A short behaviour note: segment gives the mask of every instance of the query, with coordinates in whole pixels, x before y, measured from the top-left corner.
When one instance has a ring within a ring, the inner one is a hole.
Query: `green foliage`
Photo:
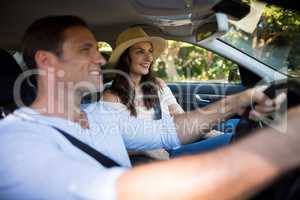
[[[168,74],[166,72],[166,67],[164,62],[162,61],[157,61],[157,63],[153,68],[153,74],[156,76],[161,78],[165,80],[168,80]]]
[[[97,43],[98,47],[98,50],[101,52],[111,52],[112,51],[112,47],[106,42],[102,41]]]
[[[300,23],[300,17],[299,13],[295,12],[285,9],[274,6],[267,6],[264,11],[264,17],[262,23],[264,23],[264,29],[270,34],[278,33],[279,32],[286,35],[291,38],[295,34],[299,33]]]
[[[252,34],[246,33],[233,25],[230,31],[221,39],[265,63],[280,70],[284,70],[288,69],[286,73],[293,76],[300,77],[300,28],[300,17],[299,13],[273,6],[266,6],[256,29]],[[181,42],[169,41],[168,46],[169,51],[166,56],[161,56],[154,68],[154,73],[160,77],[167,81],[196,81],[200,80],[211,81],[225,81],[229,80],[235,82],[239,82],[238,66],[230,61],[197,46]],[[169,68],[176,68],[176,73],[171,75],[167,72]],[[248,0],[245,2],[249,3],[252,1]]]
[[[228,80],[230,70],[235,72],[238,66],[230,61],[219,56],[211,52],[197,46],[181,42],[170,41],[168,47],[169,49],[174,48],[180,48],[176,56],[173,56],[174,66],[166,66],[166,62],[165,62],[160,58],[157,63],[154,67],[154,74],[162,78],[167,81],[197,81],[202,80],[207,81],[214,80],[219,82],[221,81],[223,82]],[[169,77],[166,71],[166,67],[175,67],[178,75],[178,77]],[[239,79],[237,79],[233,82],[239,82]]]
[[[233,26],[231,27],[231,31],[222,38],[225,41],[263,62],[281,71],[290,75],[297,76],[299,77],[300,71],[300,58],[299,54],[300,50],[299,46],[300,40],[300,15],[296,12],[274,6],[266,6],[262,16],[255,31],[251,34],[244,32],[237,27]]]

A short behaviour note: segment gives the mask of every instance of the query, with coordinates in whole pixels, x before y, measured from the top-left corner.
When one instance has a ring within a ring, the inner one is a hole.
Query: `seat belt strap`
[[[155,101],[153,108],[154,108],[154,120],[160,120],[162,117],[162,113],[161,106],[159,98],[158,97]]]
[[[73,144],[73,145],[81,150],[87,154],[92,157],[96,160],[102,165],[108,168],[115,167],[120,167],[121,165],[116,162],[105,155],[96,150],[92,147],[82,142],[68,133],[56,127],[55,127],[51,126],[60,133]]]

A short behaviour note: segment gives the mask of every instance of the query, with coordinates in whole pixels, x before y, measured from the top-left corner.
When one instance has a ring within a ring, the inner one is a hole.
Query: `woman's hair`
[[[128,78],[121,74],[116,74],[110,89],[111,92],[119,97],[121,102],[125,105],[133,116],[137,116],[137,114],[134,102],[135,96],[135,91],[133,85]],[[158,98],[158,91],[161,87],[157,80],[152,74],[152,63],[148,74],[142,76],[141,80],[140,85],[143,95],[143,101],[145,106],[148,110],[154,107],[155,102]],[[124,52],[121,56],[115,67],[116,70],[119,70],[129,75],[130,70],[131,60],[129,53],[129,48],[124,51]]]

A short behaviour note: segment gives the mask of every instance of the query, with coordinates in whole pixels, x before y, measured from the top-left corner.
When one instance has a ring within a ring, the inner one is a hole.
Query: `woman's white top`
[[[162,117],[168,115],[166,116],[170,116],[169,106],[172,105],[173,109],[174,109],[175,113],[183,113],[184,111],[178,103],[172,92],[168,86],[164,84],[160,91],[159,89],[158,95],[161,107]],[[155,116],[155,112],[154,108],[148,109],[144,106],[143,101],[143,96],[142,92],[136,91],[135,104],[135,106],[137,114],[137,118],[147,119],[149,120],[153,120]],[[168,152],[163,149],[159,149],[155,150],[147,151],[146,153],[150,156],[156,159],[162,160],[166,160],[170,158]],[[130,113],[126,106],[123,103],[119,102],[109,102],[105,101],[106,104],[108,104],[117,111]]]
[[[176,99],[167,85],[164,85],[160,91],[158,93],[159,100],[160,100],[162,115],[170,115],[169,107],[171,104],[174,108],[175,106],[176,113],[183,113],[184,111],[179,104],[178,104]],[[154,108],[152,108],[148,110],[143,104],[143,94],[140,92],[136,91],[135,106],[136,107],[137,117],[140,118],[152,120],[154,119],[155,113]],[[113,108],[119,111],[126,112],[130,113],[126,106],[123,103],[119,102],[105,102],[107,103]]]

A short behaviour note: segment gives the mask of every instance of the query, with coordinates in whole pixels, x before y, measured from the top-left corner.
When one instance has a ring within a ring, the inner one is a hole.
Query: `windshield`
[[[267,6],[262,7],[258,20],[253,29],[249,31],[249,27],[253,24],[253,18],[252,21],[243,21],[243,23],[236,23],[232,22],[230,25],[230,31],[220,38],[220,40],[242,51],[267,65],[288,75],[294,77],[300,77],[300,17],[299,13],[289,10],[273,6]]]

